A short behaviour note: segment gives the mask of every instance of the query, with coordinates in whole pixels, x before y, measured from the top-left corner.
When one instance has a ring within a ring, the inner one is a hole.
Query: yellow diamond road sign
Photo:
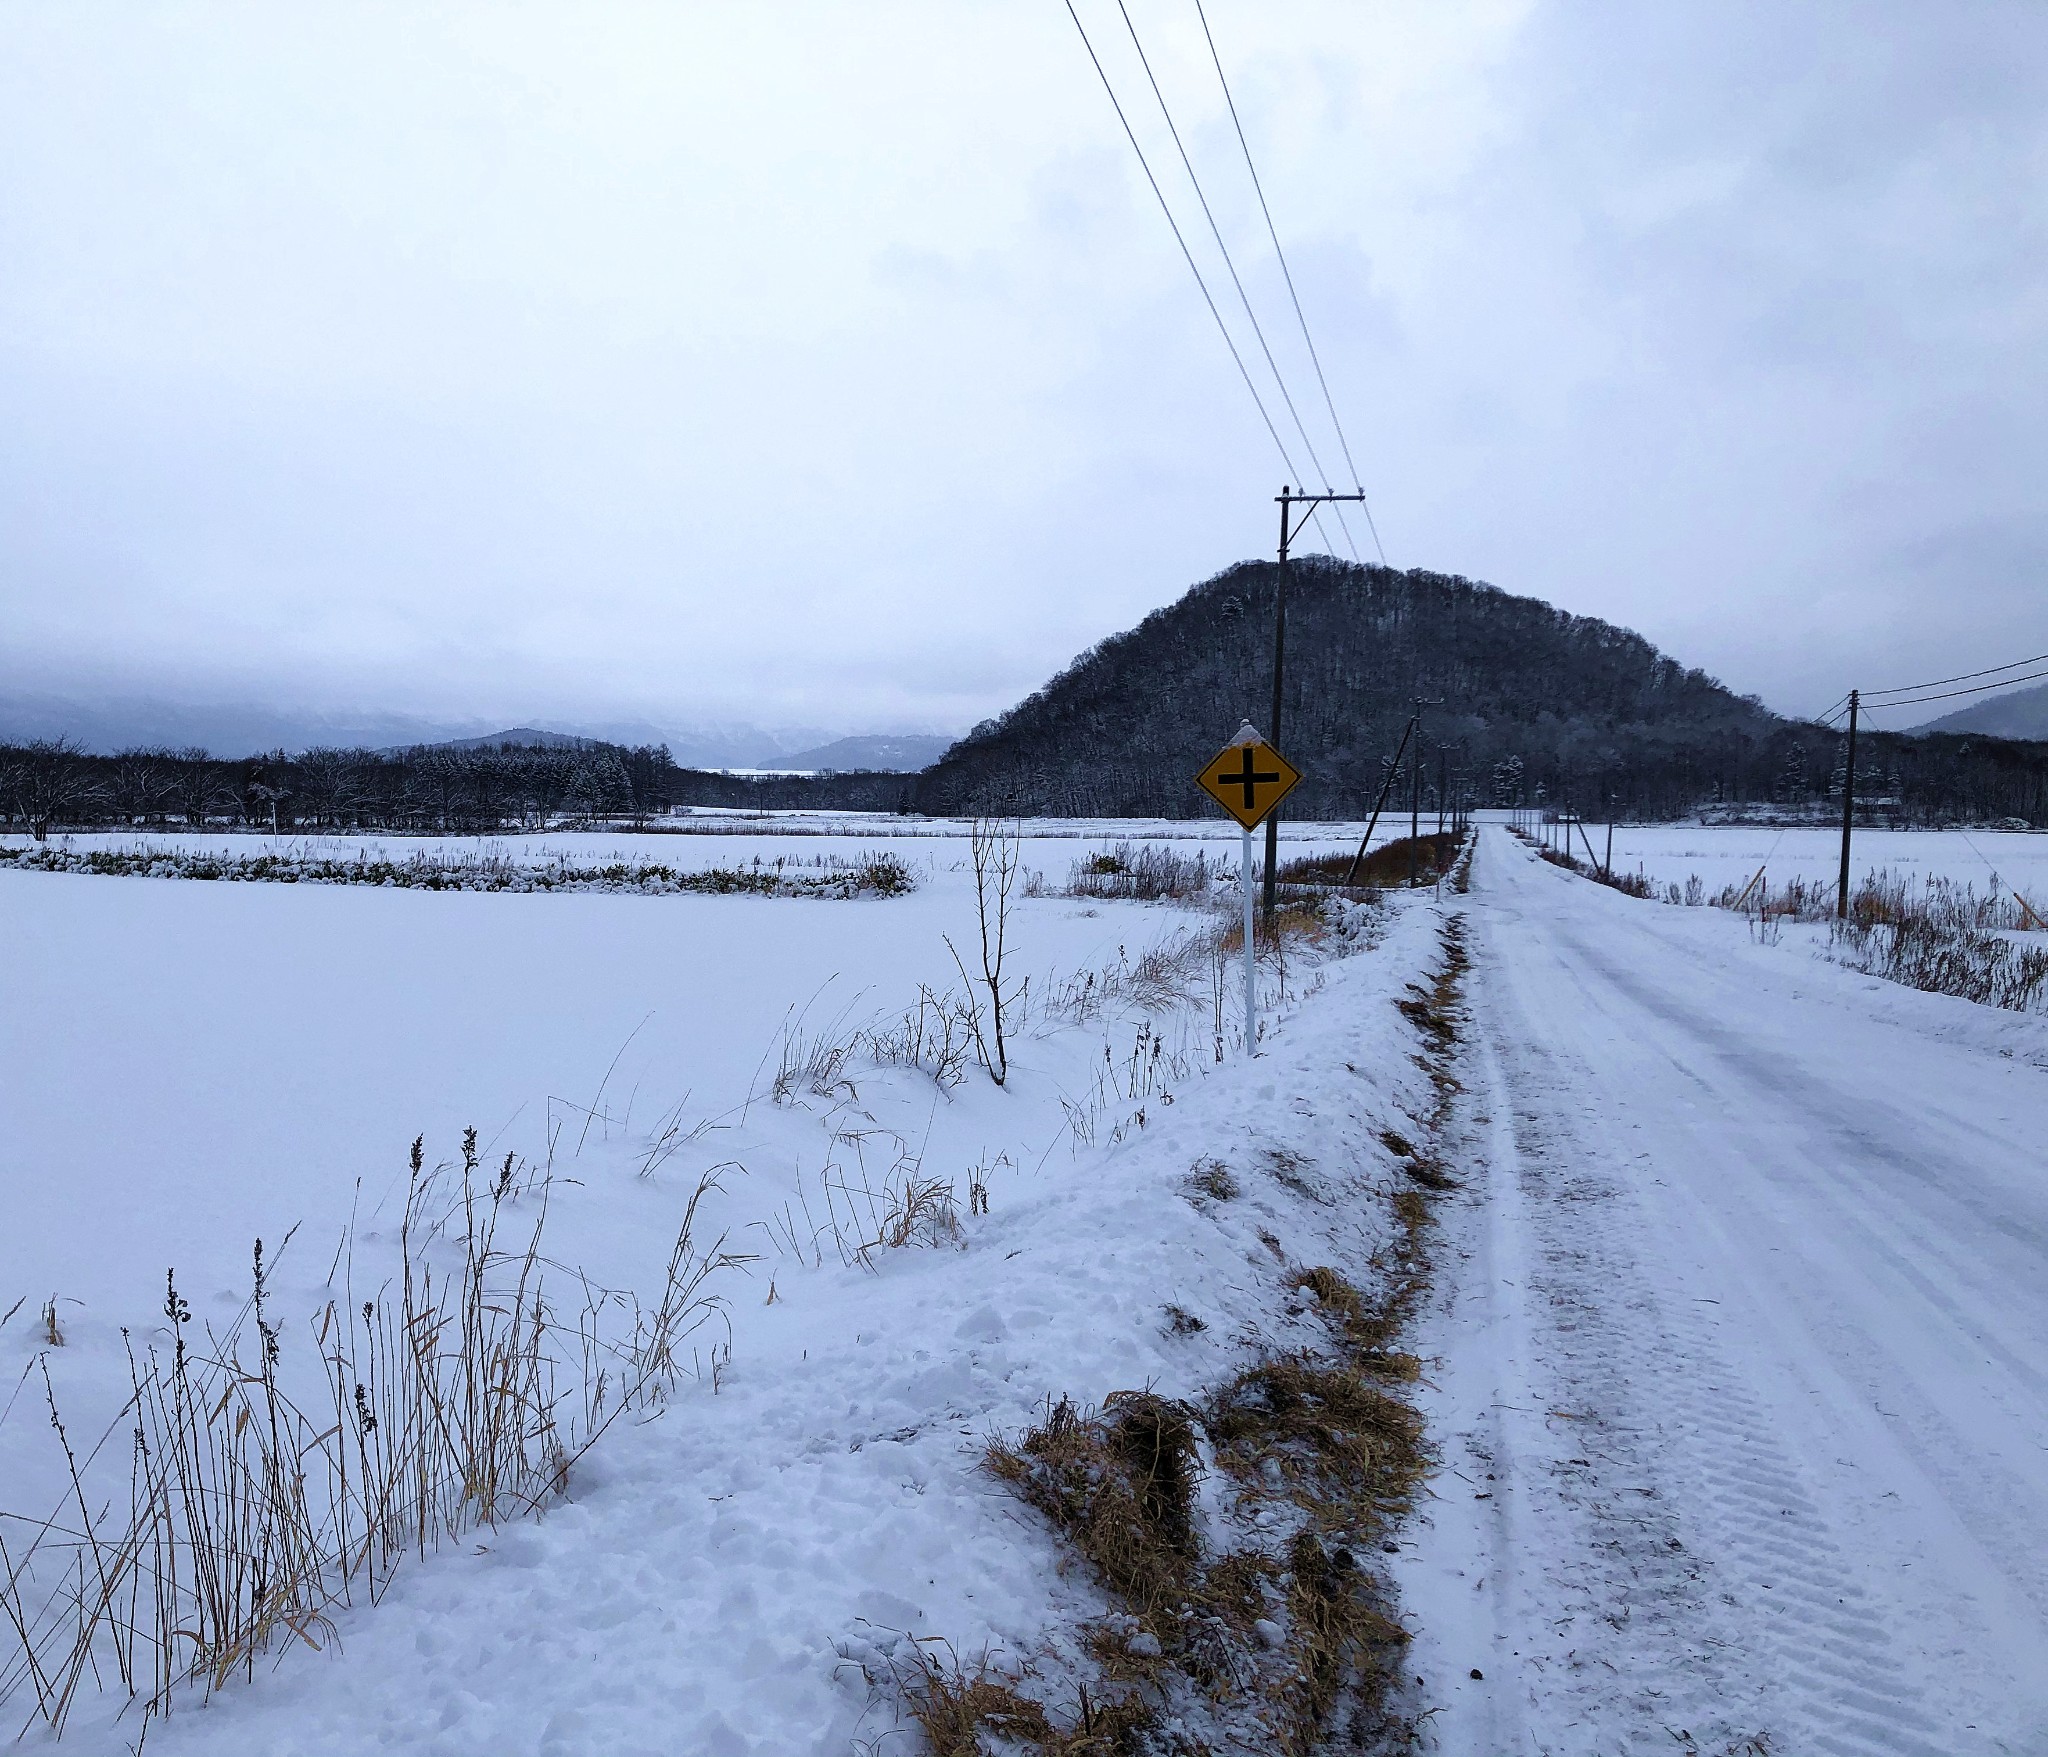
[[[1196,777],[1198,784],[1247,830],[1257,827],[1302,778],[1302,774],[1246,724],[1235,739],[1207,764]]]

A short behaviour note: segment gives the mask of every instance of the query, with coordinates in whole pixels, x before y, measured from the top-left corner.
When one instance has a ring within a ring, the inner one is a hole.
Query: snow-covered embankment
[[[948,1096],[916,1069],[841,1064],[680,1143],[652,1169],[646,1139],[592,1140],[560,1195],[556,1251],[567,1261],[630,1264],[706,1168],[728,1166],[704,1220],[758,1260],[730,1278],[734,1350],[717,1386],[687,1383],[660,1420],[614,1430],[579,1466],[566,1503],[400,1572],[380,1606],[337,1616],[338,1641],[152,1727],[151,1752],[580,1751],[845,1752],[896,1724],[905,1643],[943,1641],[961,1661],[1036,1668],[1055,1712],[1071,1711],[1073,1682],[1096,1675],[1076,1632],[1119,1612],[1045,1525],[982,1467],[985,1442],[1041,1423],[1053,1397],[1090,1407],[1120,1389],[1196,1401],[1264,1354],[1331,1347],[1332,1321],[1297,1275],[1331,1265],[1368,1294],[1401,1233],[1392,1198],[1413,1187],[1386,1135],[1418,1137],[1437,1101],[1414,1023],[1397,1006],[1441,963],[1440,912],[1421,899],[1389,914],[1374,951],[1321,964],[1280,1013],[1262,1056],[1190,1078],[1161,1078],[1157,1025],[1095,1019],[1025,1040],[1007,1088],[974,1074]],[[957,1207],[878,1250],[860,1225],[866,1193],[886,1194],[907,1165],[944,1178]],[[1211,1494],[1203,1519],[1231,1513]]]

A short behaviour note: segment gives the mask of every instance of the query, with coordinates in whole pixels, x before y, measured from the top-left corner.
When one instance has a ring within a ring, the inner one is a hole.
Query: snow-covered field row
[[[163,829],[59,833],[47,845],[60,851],[144,850],[223,857],[269,855],[289,859],[336,861],[481,861],[547,865],[659,864],[683,871],[782,862],[795,867],[834,859],[851,863],[884,851],[921,876],[963,869],[969,858],[970,824],[873,815],[789,813],[754,815],[697,815],[666,829],[559,831],[543,834],[398,836],[382,833],[268,836],[254,833]],[[1021,825],[1025,866],[1054,888],[1064,883],[1076,862],[1121,844],[1169,845],[1235,863],[1240,836],[1232,825],[1213,821],[1033,819]],[[1364,823],[1282,823],[1283,859],[1358,847]],[[1383,817],[1371,837],[1375,847],[1407,834],[1408,818]],[[0,833],[0,850],[31,847],[25,833]]]

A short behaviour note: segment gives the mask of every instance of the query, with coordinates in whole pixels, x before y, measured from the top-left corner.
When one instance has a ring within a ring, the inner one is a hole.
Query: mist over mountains
[[[690,768],[918,769],[935,759],[952,740],[930,734],[853,734],[837,737],[821,725],[769,728],[747,723],[663,724],[648,720],[580,719],[541,726],[480,719],[394,713],[308,710],[247,701],[192,701],[136,694],[0,687],[0,743],[68,737],[92,755],[151,748],[203,750],[216,757],[235,759],[281,750],[295,754],[311,749],[396,750],[420,745],[480,748],[507,741],[534,745],[587,742],[625,746],[666,745],[677,764]]]

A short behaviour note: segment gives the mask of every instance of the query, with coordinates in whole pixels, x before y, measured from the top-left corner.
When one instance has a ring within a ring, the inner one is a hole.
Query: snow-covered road
[[[1876,983],[1788,947],[1755,946],[1729,916],[1633,901],[1539,862],[1501,828],[1484,829],[1469,904],[1474,938],[1462,1194],[1445,1208],[1444,1261],[1421,1349],[1434,1360],[1428,1410],[1445,1465],[1401,1570],[1439,1749],[1461,1753],[1905,1753],[2048,1752],[2048,1040],[2041,1023]]]

